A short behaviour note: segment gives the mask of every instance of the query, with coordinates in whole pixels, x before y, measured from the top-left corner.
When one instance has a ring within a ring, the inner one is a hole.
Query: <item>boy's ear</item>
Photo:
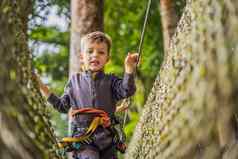
[[[111,55],[108,55],[107,59],[107,63],[109,61],[111,57],[109,56]]]

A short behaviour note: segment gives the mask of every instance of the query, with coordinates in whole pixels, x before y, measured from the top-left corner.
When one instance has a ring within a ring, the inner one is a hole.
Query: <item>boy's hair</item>
[[[81,51],[83,51],[84,48],[86,43],[89,42],[91,43],[96,42],[105,42],[107,44],[108,50],[107,50],[109,55],[110,51],[110,49],[112,44],[112,40],[111,40],[110,36],[105,33],[98,31],[94,31],[96,32],[92,32],[88,34],[86,34],[86,35],[82,37],[80,47],[81,47]]]

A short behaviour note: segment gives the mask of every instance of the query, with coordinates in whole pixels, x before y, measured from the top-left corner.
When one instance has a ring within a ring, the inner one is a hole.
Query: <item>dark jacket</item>
[[[122,99],[130,96],[134,94],[136,89],[135,84],[134,78],[134,74],[129,74],[125,73],[123,79],[120,78],[111,74],[105,74],[104,72],[100,72],[96,74],[95,78],[93,78],[91,72],[87,71],[89,72],[84,72],[75,74],[70,78],[65,88],[64,94],[60,97],[58,97],[53,93],[48,97],[48,102],[52,104],[54,108],[63,113],[67,113],[70,107],[74,109],[89,107],[101,109],[108,113],[110,115],[115,113],[116,107],[116,102]]]
[[[81,72],[83,73],[74,74],[69,80],[65,88],[64,94],[60,97],[59,97],[52,93],[47,100],[52,104],[54,108],[63,113],[67,113],[70,108],[74,109],[83,108],[95,108],[103,110],[109,114],[109,116],[113,116],[116,109],[116,105],[117,101],[130,96],[134,94],[136,89],[135,84],[134,78],[134,74],[129,74],[125,73],[123,79],[120,78],[111,74],[106,74],[102,72],[97,73],[93,79],[91,72]],[[79,115],[75,119],[71,121],[71,131],[72,135],[76,134],[80,134],[84,132],[86,127],[88,127],[93,117],[88,115]]]

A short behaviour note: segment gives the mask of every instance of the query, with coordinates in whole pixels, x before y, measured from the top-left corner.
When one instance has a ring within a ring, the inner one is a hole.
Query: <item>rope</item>
[[[146,11],[145,19],[144,20],[143,27],[141,33],[140,40],[137,52],[139,54],[136,66],[136,68],[135,72],[137,71],[137,67],[138,67],[140,56],[141,56],[142,48],[144,40],[145,31],[148,21],[148,17],[151,5],[152,0],[148,0]],[[129,108],[125,110],[125,112],[123,122],[123,128],[124,128],[126,121],[128,113],[128,110]],[[130,98],[128,98],[122,103],[124,103],[128,104],[129,107],[130,103]]]
[[[148,17],[151,4],[151,1],[153,0],[148,0],[147,6],[146,13],[143,26],[141,34],[139,46],[137,51],[139,55],[139,58],[137,58],[140,59],[140,57],[142,49],[144,38],[145,31],[148,21]],[[139,62],[139,60],[137,62],[137,66]]]

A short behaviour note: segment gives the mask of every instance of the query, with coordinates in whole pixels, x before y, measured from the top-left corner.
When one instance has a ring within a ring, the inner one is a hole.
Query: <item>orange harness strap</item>
[[[79,109],[74,110],[72,108],[69,113],[70,116],[73,117],[78,114],[95,114],[95,117],[99,117],[102,118],[103,124],[102,124],[104,128],[109,127],[111,124],[110,118],[108,114],[109,113],[107,113],[104,111],[99,109],[91,108],[81,108]]]
[[[66,147],[69,144],[73,142],[83,142],[89,140],[89,139],[92,134],[96,129],[99,125],[101,125],[105,128],[109,127],[111,125],[111,121],[109,116],[108,115],[105,111],[99,109],[89,108],[80,108],[82,109],[78,109],[74,110],[72,108],[69,112],[69,114],[72,118],[73,117],[78,114],[93,114],[94,116],[94,118],[89,127],[86,133],[82,135],[79,137],[64,137],[58,144],[59,147],[62,148]]]

